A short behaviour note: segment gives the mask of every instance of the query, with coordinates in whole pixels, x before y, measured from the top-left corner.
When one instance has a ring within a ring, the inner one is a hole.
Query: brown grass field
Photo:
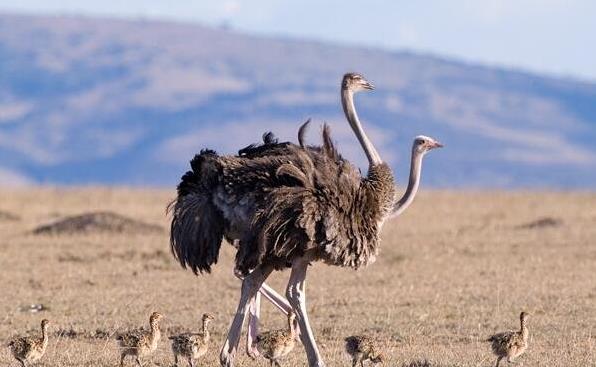
[[[579,193],[485,192],[461,192],[425,191],[402,217],[384,225],[382,249],[377,262],[360,272],[315,263],[308,276],[308,306],[316,337],[328,366],[347,366],[351,364],[343,349],[344,336],[365,332],[379,339],[389,356],[388,366],[494,366],[495,359],[484,339],[493,332],[517,328],[519,311],[530,311],[530,348],[517,364],[523,366],[596,366],[596,195]],[[232,246],[223,245],[220,261],[212,274],[198,277],[180,267],[169,254],[168,219],[163,212],[174,191],[92,188],[78,189],[37,188],[25,190],[0,190],[0,344],[5,345],[13,335],[38,331],[41,318],[52,319],[50,347],[38,366],[118,366],[118,352],[112,335],[118,330],[146,325],[148,316],[153,309],[164,314],[164,331],[197,330],[201,313],[208,311],[216,315],[210,354],[198,365],[217,366],[219,351],[236,306],[240,283],[232,274]],[[60,234],[32,234],[34,228],[60,218],[94,211],[111,211],[133,219],[163,227],[163,231],[119,231]],[[173,361],[168,342],[164,337],[149,366],[171,366]],[[263,328],[280,327],[286,322],[281,315],[263,300]],[[304,352],[300,344],[287,359],[286,366],[306,366]],[[242,346],[237,366],[268,366],[265,360],[254,361],[247,357]],[[281,291],[288,276],[288,271],[274,274],[269,283]],[[18,366],[5,347],[0,348],[0,366]],[[49,309],[35,313],[22,309],[31,304],[42,304]]]

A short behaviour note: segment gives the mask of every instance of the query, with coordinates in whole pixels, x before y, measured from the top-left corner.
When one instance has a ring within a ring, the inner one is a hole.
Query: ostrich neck
[[[529,335],[529,331],[526,325],[526,320],[524,319],[522,319],[520,323],[521,323],[521,330],[522,336],[524,340],[528,340],[527,339]]]
[[[360,143],[366,155],[369,162],[369,166],[377,165],[383,162],[382,161],[378,153],[372,143],[368,138],[363,129],[355,109],[353,97],[354,92],[348,89],[342,88],[342,104],[344,112],[349,123]]]
[[[210,336],[208,329],[208,323],[207,321],[203,321],[202,328],[202,332],[204,340],[207,341],[209,340]]]
[[[161,335],[159,325],[155,324],[151,324],[151,334],[150,334],[153,341],[157,341],[160,339]]]
[[[403,213],[408,206],[412,203],[417,192],[419,187],[421,173],[422,159],[423,155],[416,152],[413,147],[411,159],[409,180],[407,188],[404,194],[400,200],[394,205],[393,212],[389,217],[394,217],[398,216]]]
[[[42,348],[45,349],[48,343],[48,338],[47,329],[48,328],[44,327],[42,329]]]

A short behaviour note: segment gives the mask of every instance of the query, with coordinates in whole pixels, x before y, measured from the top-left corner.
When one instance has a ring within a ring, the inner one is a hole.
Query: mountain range
[[[87,184],[173,186],[187,168],[189,159],[202,148],[209,147],[221,153],[234,153],[245,145],[260,141],[262,133],[271,130],[282,140],[296,141],[297,128],[308,118],[314,119],[307,138],[310,144],[320,143],[320,124],[329,123],[342,153],[365,171],[365,158],[342,113],[338,92],[342,75],[348,71],[359,71],[376,86],[375,91],[357,94],[356,104],[365,128],[384,159],[394,167],[398,184],[406,184],[411,143],[417,134],[431,135],[447,146],[429,154],[424,163],[423,186],[457,188],[529,188],[596,189],[596,83],[509,69],[472,64],[431,55],[244,34],[228,29],[181,23],[68,16],[40,16],[0,14],[0,185],[50,184],[71,185]]]

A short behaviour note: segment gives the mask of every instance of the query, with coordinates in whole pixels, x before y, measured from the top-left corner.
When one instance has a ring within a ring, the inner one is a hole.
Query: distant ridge
[[[424,187],[524,188],[596,188],[596,87],[594,83],[471,64],[434,56],[335,45],[321,42],[261,37],[185,23],[67,16],[39,16],[0,14],[0,185],[26,183],[77,184],[173,185],[186,168],[189,158],[204,146],[227,154],[258,140],[263,132],[271,129],[283,140],[295,140],[300,123],[312,116],[314,126],[328,120],[342,152],[360,165],[365,160],[343,117],[338,95],[339,81],[345,71],[360,71],[378,87],[374,92],[358,95],[356,103],[366,127],[383,157],[395,167],[398,184],[406,183],[411,138],[421,133],[437,137],[448,146],[424,165],[423,180]],[[307,140],[318,143],[318,129],[312,128]]]

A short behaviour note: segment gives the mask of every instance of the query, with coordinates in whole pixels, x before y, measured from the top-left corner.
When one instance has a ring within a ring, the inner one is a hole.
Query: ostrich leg
[[[249,316],[247,336],[246,345],[246,352],[251,358],[256,359],[259,355],[258,349],[254,346],[254,342],[258,334],[258,329],[260,317],[260,307],[261,295],[258,291],[250,302],[249,311]]]
[[[234,360],[238,347],[243,326],[248,310],[249,302],[254,298],[262,284],[271,273],[273,269],[271,266],[259,266],[244,278],[242,283],[240,300],[238,306],[235,316],[229,330],[228,335],[220,354],[220,362],[222,366],[231,367],[234,365]]]
[[[316,344],[312,330],[310,326],[306,310],[306,274],[310,259],[306,258],[301,258],[294,261],[291,272],[290,278],[286,292],[289,301],[296,314],[300,333],[300,338],[307,354],[308,362],[310,367],[324,367],[325,365],[321,357]]]
[[[292,308],[287,299],[279,294],[265,283],[263,283],[259,291],[262,295],[270,301],[273,305],[279,309],[287,316],[292,309]]]
[[[265,283],[263,283],[260,287],[259,292],[276,307],[279,309],[287,316],[292,309],[292,308],[287,299],[279,294]],[[297,320],[295,320],[296,332],[299,337],[300,331],[297,325]]]
[[[282,296],[265,283],[263,283],[259,289],[259,293],[263,295],[267,299],[276,307],[282,311],[286,316],[292,309],[292,308],[286,298]],[[241,280],[245,279],[236,273],[234,274]]]
[[[288,315],[292,308],[285,297],[282,296],[265,283],[263,283],[259,291],[250,302],[250,306],[248,312],[248,326],[247,341],[246,345],[247,349],[247,354],[253,359],[259,356],[258,350],[253,346],[255,338],[258,334],[258,325],[260,317],[260,296],[262,295],[286,315]],[[299,329],[296,335],[300,335]],[[239,275],[238,278],[242,279]]]

